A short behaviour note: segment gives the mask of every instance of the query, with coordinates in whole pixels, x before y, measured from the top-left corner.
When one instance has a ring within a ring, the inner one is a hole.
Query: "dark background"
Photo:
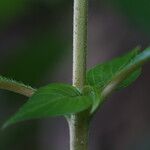
[[[72,69],[72,10],[73,0],[0,0],[0,74],[29,84],[36,88],[53,82],[64,82],[71,83]],[[148,64],[143,67],[143,72],[139,79],[130,87],[113,95],[105,104],[101,110],[97,114],[93,120],[90,133],[90,150],[150,150],[150,98],[149,94],[150,90],[150,66]],[[150,14],[149,10],[150,4],[150,0],[90,0],[89,9],[89,35],[88,58],[88,67],[95,65],[96,63],[100,63],[125,53],[129,51],[138,45],[144,48],[150,45]],[[0,150],[69,150],[69,139],[68,126],[66,122],[63,118],[50,118],[38,120],[28,121],[14,125],[0,132]],[[10,92],[0,90],[0,126],[27,100],[27,98]]]

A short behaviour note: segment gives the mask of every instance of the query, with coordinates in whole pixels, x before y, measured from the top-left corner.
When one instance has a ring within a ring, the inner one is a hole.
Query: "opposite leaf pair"
[[[17,113],[6,122],[3,127],[7,127],[7,126],[21,121],[46,117],[51,116],[64,116],[78,113],[87,109],[91,107],[90,112],[91,114],[95,112],[102,104],[108,95],[109,95],[114,91],[125,87],[131,84],[140,75],[141,71],[141,67],[144,63],[150,59],[150,48],[147,48],[146,50],[140,53],[138,49],[131,52],[126,55],[103,64],[98,65],[87,72],[87,84],[83,90],[84,91],[80,91],[76,88],[70,85],[64,84],[51,84],[47,86],[41,88],[36,91],[29,99],[20,109]],[[1,77],[0,79],[0,89],[1,87]],[[4,85],[4,80],[3,83]]]

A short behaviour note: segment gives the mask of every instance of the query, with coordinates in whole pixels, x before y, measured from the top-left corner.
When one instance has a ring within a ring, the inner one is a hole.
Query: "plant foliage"
[[[25,120],[41,118],[51,116],[59,116],[73,114],[84,110],[88,108],[92,103],[90,97],[82,95],[81,94],[76,88],[70,85],[64,84],[50,84],[50,85],[40,88],[28,101],[28,102],[24,104],[21,108],[13,117],[8,120],[4,126],[5,127],[11,124]]]
[[[141,69],[142,65],[150,59],[150,47],[143,51],[141,53],[137,47],[136,49],[125,55],[108,62],[101,64],[97,65],[91,69],[87,73],[87,84],[81,92],[76,88],[70,85],[66,84],[52,84],[39,88],[36,92],[35,88],[33,93],[27,102],[20,108],[18,112],[9,119],[4,125],[4,127],[22,121],[26,120],[42,118],[52,116],[64,116],[78,113],[87,109],[91,108],[91,114],[93,114],[102,104],[107,97],[116,90],[118,90],[130,85],[132,83],[138,78],[141,73]],[[0,87],[2,90],[4,85],[10,83],[10,86],[13,82],[15,88],[15,84],[19,86],[19,85],[31,90],[32,88],[14,81],[1,77],[0,78]]]

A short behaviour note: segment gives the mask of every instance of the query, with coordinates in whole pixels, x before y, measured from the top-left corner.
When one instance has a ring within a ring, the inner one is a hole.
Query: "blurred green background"
[[[72,19],[73,1],[69,0],[1,0],[0,3],[0,74],[31,85],[36,88],[54,82],[64,82],[71,83],[72,67]],[[90,145],[91,150],[149,150],[150,146],[149,142],[150,138],[150,100],[149,92],[150,86],[150,74],[149,63],[143,68],[143,74],[135,84],[128,88],[112,96],[112,97],[97,114],[92,123]],[[149,9],[150,5],[150,1],[146,0],[141,1],[139,0],[91,0],[89,6],[89,32],[88,61],[88,67],[93,66],[94,64],[103,62],[126,52],[139,45],[144,48],[150,45],[150,14]],[[28,150],[69,150],[69,141],[68,128],[67,124],[63,118],[47,118],[49,119],[36,120],[24,122],[13,126],[3,131],[0,131],[0,150]],[[16,94],[0,90],[0,125],[12,115],[28,98]]]

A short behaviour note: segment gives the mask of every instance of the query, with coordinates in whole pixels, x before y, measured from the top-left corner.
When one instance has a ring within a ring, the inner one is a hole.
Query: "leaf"
[[[98,65],[97,65],[93,68],[88,71],[87,76],[87,83],[92,86],[95,86],[101,89],[102,89],[112,80],[114,76],[130,63],[131,60],[139,53],[139,49],[137,47],[136,49],[121,57],[115,59],[111,61]],[[118,89],[124,88],[125,87],[129,85],[134,81],[135,81],[140,74],[141,73],[141,69],[139,68],[138,67],[136,71],[131,74],[128,78],[118,85]]]
[[[8,127],[7,126],[21,121],[32,119],[36,119],[51,116],[59,116],[77,113],[86,109],[92,104],[92,101],[90,97],[81,95],[81,93],[74,87],[70,85],[62,84],[50,84],[50,85],[40,88],[29,100],[28,102],[23,105],[19,111],[4,124],[4,127]]]
[[[91,97],[93,103],[92,106],[90,113],[92,114],[97,108],[101,102],[102,98],[101,100],[100,90],[94,87],[90,86],[84,86],[82,93],[87,96],[90,97]]]
[[[150,48],[148,48],[139,54],[133,59],[131,59],[133,60],[117,74],[113,77],[112,81],[108,84],[107,85],[103,91],[102,91],[101,95],[102,99],[104,99],[114,91],[120,83],[124,80],[138,68],[142,66],[145,63],[150,60]]]
[[[143,69],[139,68],[130,75],[129,76],[128,78],[123,81],[122,80],[122,84],[121,82],[116,89],[117,90],[119,90],[123,88],[127,87],[133,83],[140,75],[142,70]]]
[[[105,84],[103,82],[99,82],[102,84],[94,84],[95,82],[93,83],[95,75],[95,72],[94,71],[92,80],[90,80],[93,85],[93,90],[91,90],[93,97],[92,95],[93,101],[93,106],[91,112],[92,113],[94,113],[103,103],[105,99],[117,89],[119,89],[127,86],[130,84],[137,78],[141,71],[141,69],[139,69],[143,64],[149,60],[150,60],[150,48],[147,48],[147,49],[131,58],[129,62],[128,60],[128,63],[124,63],[123,67],[120,67],[122,69],[118,69],[116,68],[116,71],[113,76],[110,74],[110,79],[103,81],[106,81]],[[130,53],[124,56],[125,57],[118,58],[113,61],[112,61],[115,65],[115,68],[117,65],[119,66],[119,64],[114,63],[116,61],[117,63],[119,59],[122,60],[126,60],[124,59],[128,56],[132,56],[130,54],[134,52],[134,51]],[[102,80],[102,77],[106,74],[101,70],[99,70],[96,72],[100,71],[100,73],[102,73],[100,77],[101,77],[100,79]],[[102,69],[109,72],[108,73],[110,73],[110,72],[109,68],[107,71],[107,68]],[[97,75],[95,80],[100,80],[98,79],[99,73],[98,75],[96,74]],[[101,65],[98,69],[100,68],[100,69],[104,67],[102,66],[101,68]],[[106,66],[108,65],[109,66],[110,61]],[[121,61],[121,62],[125,62],[126,61]],[[107,73],[107,76],[107,77],[109,76]],[[108,79],[107,78],[103,78],[106,79]],[[89,77],[91,76],[87,76]],[[90,79],[92,78],[88,78]]]

